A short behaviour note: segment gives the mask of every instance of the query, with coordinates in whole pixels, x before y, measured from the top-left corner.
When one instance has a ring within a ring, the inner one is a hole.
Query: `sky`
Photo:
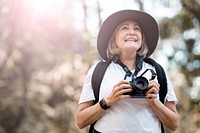
[[[88,27],[92,34],[96,31],[96,28],[98,28],[98,20],[96,10],[97,0],[23,0],[23,4],[26,6],[29,6],[33,13],[39,16],[47,16],[54,15],[58,11],[63,9],[66,5],[70,5],[71,8],[69,10],[70,13],[73,13],[73,16],[75,20],[75,26],[77,29],[81,29],[83,25],[82,24],[84,15],[82,5],[82,1],[86,1],[85,2],[88,8]],[[179,1],[169,0],[143,0],[144,4],[144,10],[152,15],[158,21],[163,17],[173,17],[181,8]],[[116,11],[123,9],[132,9],[139,10],[139,6],[138,3],[133,0],[99,0],[100,5],[102,11],[101,16],[103,20]],[[15,0],[16,2],[19,0]]]
[[[169,7],[164,6],[160,1],[161,0],[143,0],[144,2],[144,10],[149,13],[159,21],[160,19],[164,17],[168,17],[170,18],[172,17],[181,9],[180,4],[178,1],[171,0],[169,6],[168,4]],[[109,15],[119,10],[126,9],[132,9],[139,10],[139,6],[138,3],[133,0],[100,0],[100,3],[102,10],[101,16],[104,21]],[[99,26],[94,24],[98,24],[97,20],[96,7],[96,0],[85,0],[88,7],[89,18],[88,19],[88,27],[92,29],[89,30],[93,33],[95,33],[96,29],[93,27],[97,27]],[[83,20],[83,14],[80,12],[83,12],[82,7],[83,6],[79,3],[80,1],[78,0],[76,4],[78,4],[72,9],[76,10],[76,15],[74,16],[78,22]],[[92,24],[92,28],[91,26]]]

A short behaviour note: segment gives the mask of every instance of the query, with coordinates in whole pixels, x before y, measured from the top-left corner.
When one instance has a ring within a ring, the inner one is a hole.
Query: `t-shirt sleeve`
[[[166,74],[167,78],[167,84],[168,90],[167,94],[165,98],[165,102],[166,100],[169,101],[174,101],[175,104],[179,103],[178,102],[177,98],[174,91],[172,84],[167,75]]]
[[[82,90],[79,101],[79,104],[83,103],[88,101],[95,100],[95,99],[91,83],[92,76],[94,69],[96,65],[93,66],[89,69],[85,79],[84,82]]]

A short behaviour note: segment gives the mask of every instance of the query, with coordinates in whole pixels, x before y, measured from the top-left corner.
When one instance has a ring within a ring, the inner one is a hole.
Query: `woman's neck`
[[[129,59],[123,58],[121,58],[121,62],[129,68],[129,70],[134,70],[136,66],[136,58]]]
[[[129,68],[129,70],[134,70],[136,66],[136,58],[137,56],[135,52],[131,51],[132,52],[127,51],[126,52],[122,52],[120,56],[120,58],[121,62]]]

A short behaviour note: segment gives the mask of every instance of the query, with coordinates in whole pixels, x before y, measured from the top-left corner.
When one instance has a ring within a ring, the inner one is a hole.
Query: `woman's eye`
[[[129,28],[125,26],[123,28],[122,26],[122,30],[127,30]]]
[[[141,31],[139,27],[135,27],[134,30],[137,31]]]

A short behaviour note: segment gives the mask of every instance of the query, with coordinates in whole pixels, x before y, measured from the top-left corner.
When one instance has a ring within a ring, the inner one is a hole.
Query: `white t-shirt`
[[[96,123],[94,127],[97,131],[104,133],[160,133],[161,131],[161,127],[160,122],[152,109],[145,98],[128,98],[119,101],[111,106],[105,113]],[[126,74],[122,67],[119,65],[112,62],[111,62],[106,71],[100,87],[99,100],[106,97],[110,94],[112,90],[114,85],[124,78],[125,74]],[[89,70],[84,83],[82,92],[80,97],[79,104],[85,102],[90,101],[95,99],[91,83],[92,74],[96,65],[93,65]],[[177,99],[171,84],[167,77],[167,81],[168,91],[165,100],[172,101],[174,101],[176,105],[177,103]],[[143,61],[143,66],[138,75],[140,75],[147,69],[153,69],[155,72],[155,68],[151,65],[144,62]],[[150,79],[151,75],[151,71],[148,71],[144,76],[145,78]],[[132,77],[127,77],[127,79],[125,80],[131,81]],[[157,80],[157,77],[154,79]],[[132,73],[134,72],[133,70]]]

